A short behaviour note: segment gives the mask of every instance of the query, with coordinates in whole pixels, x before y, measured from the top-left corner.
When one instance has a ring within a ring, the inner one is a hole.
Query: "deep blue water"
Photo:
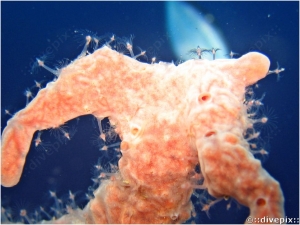
[[[119,36],[135,35],[134,44],[147,50],[155,46],[156,41],[161,40],[161,45],[157,51],[160,60],[169,62],[177,60],[166,37],[165,16],[165,7],[164,2],[85,2],[1,2],[1,22],[2,26],[1,39],[1,107],[2,111],[1,122],[3,130],[9,117],[4,114],[4,109],[10,109],[13,113],[25,107],[26,101],[23,92],[34,85],[34,80],[50,80],[54,77],[48,72],[42,70],[38,73],[30,74],[30,68],[35,58],[41,55],[50,49],[55,56],[55,60],[66,58],[74,59],[82,50],[74,40],[74,30],[81,29],[88,29],[101,35],[111,31]],[[275,69],[277,60],[285,70],[282,78],[278,83],[274,74],[259,82],[260,87],[257,91],[257,97],[266,92],[264,104],[272,108],[277,116],[277,128],[272,131],[268,142],[270,154],[263,162],[264,167],[281,185],[285,198],[285,209],[287,217],[299,217],[299,71],[299,2],[191,2],[190,4],[206,13],[212,14],[215,19],[215,23],[222,31],[230,48],[234,51],[243,54],[252,50],[262,52],[271,59],[271,69]],[[19,209],[25,206],[29,213],[39,206],[48,206],[52,203],[49,194],[49,190],[56,190],[58,196],[66,198],[69,190],[78,191],[78,203],[84,204],[84,194],[92,183],[91,179],[92,175],[91,171],[99,157],[106,157],[90,143],[92,135],[96,135],[95,122],[91,116],[86,116],[71,122],[68,126],[76,125],[77,130],[72,140],[65,144],[60,143],[56,151],[50,155],[39,152],[32,146],[20,183],[12,188],[1,187],[1,198],[3,206],[12,208],[12,212],[15,217]],[[239,210],[235,207],[226,212],[225,204],[219,203],[210,210],[210,220],[204,212],[199,212],[196,222],[201,223],[243,223],[248,212],[245,208]],[[45,141],[52,142],[56,140],[46,130],[42,137]]]

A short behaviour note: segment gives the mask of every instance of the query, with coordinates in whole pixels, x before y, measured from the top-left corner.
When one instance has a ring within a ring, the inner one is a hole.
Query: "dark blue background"
[[[30,74],[30,68],[34,59],[44,53],[47,48],[52,48],[55,57],[50,66],[57,60],[65,58],[74,59],[82,50],[74,40],[73,31],[77,29],[88,29],[101,35],[110,32],[123,36],[135,35],[134,44],[145,49],[150,49],[155,46],[155,41],[165,40],[157,52],[160,59],[167,62],[178,60],[173,54],[168,40],[164,39],[166,33],[165,22],[164,2],[33,2],[1,2],[1,20],[2,24],[1,45],[1,63],[2,77],[1,90],[2,114],[1,121],[3,130],[9,117],[4,114],[4,108],[15,112],[25,107],[26,99],[23,93],[25,89],[34,85],[34,80],[50,80],[54,78],[49,72],[42,70],[38,73]],[[274,109],[277,116],[277,129],[270,135],[274,138],[269,140],[270,148],[270,154],[264,162],[264,167],[274,178],[280,182],[285,198],[285,209],[287,217],[299,217],[299,211],[299,97],[299,2],[192,2],[191,5],[213,15],[216,23],[224,34],[231,49],[242,54],[254,50],[264,53],[271,59],[271,69],[275,69],[277,61],[286,69],[280,82],[276,82],[276,76],[272,75],[259,82],[260,87],[257,91],[258,96],[266,92],[264,103]],[[52,204],[48,190],[56,190],[58,196],[67,199],[68,190],[78,191],[78,204],[84,204],[84,194],[92,183],[90,179],[92,175],[91,171],[101,153],[90,143],[91,137],[97,133],[91,116],[86,116],[77,121],[71,122],[67,125],[77,124],[77,131],[73,138],[65,145],[60,145],[59,151],[40,159],[41,164],[31,170],[29,163],[41,157],[42,152],[38,152],[33,146],[27,159],[26,168],[19,184],[12,188],[1,188],[1,197],[3,206],[12,208],[13,215],[17,217],[17,211],[24,207],[31,213],[39,206],[48,206]],[[243,223],[249,211],[234,207],[227,212],[224,203],[219,203],[210,210],[210,220],[204,212],[200,212],[195,222],[202,223]],[[42,137],[46,142],[54,141],[47,130]],[[62,39],[64,34],[68,36],[66,40]]]

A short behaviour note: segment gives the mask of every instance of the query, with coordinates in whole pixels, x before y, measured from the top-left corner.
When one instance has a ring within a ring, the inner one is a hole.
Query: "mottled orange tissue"
[[[121,146],[122,157],[119,161],[119,171],[102,182],[94,193],[95,198],[90,201],[83,210],[77,209],[51,223],[69,223],[74,222],[89,223],[182,223],[190,218],[194,210],[190,199],[195,187],[195,177],[201,177],[205,180],[201,186],[211,195],[217,198],[232,197],[242,204],[250,208],[250,215],[257,218],[266,216],[273,217],[284,217],[284,199],[279,183],[263,169],[259,160],[255,159],[243,134],[254,122],[247,116],[247,106],[243,103],[246,87],[255,83],[267,75],[270,63],[267,57],[259,53],[251,52],[237,59],[199,60],[189,60],[177,66],[167,63],[146,64],[119,53],[107,47],[103,47],[91,54],[79,58],[61,70],[60,74],[56,81],[48,83],[26,107],[14,115],[8,122],[2,134],[2,150],[1,185],[8,187],[16,185],[19,181],[34,132],[38,130],[58,127],[67,121],[83,115],[92,114],[98,118],[109,117],[115,124],[116,130],[122,141]],[[200,163],[201,174],[196,175],[195,168]]]

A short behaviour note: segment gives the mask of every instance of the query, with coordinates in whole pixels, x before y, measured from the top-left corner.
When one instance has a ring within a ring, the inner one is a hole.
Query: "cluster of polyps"
[[[250,208],[251,216],[257,218],[265,216],[274,217],[284,217],[283,198],[279,184],[262,167],[260,162],[254,158],[250,151],[248,140],[244,138],[243,133],[251,124],[247,111],[247,105],[243,104],[246,87],[255,83],[267,75],[269,66],[269,59],[260,53],[249,53],[238,59],[229,59],[209,61],[205,60],[190,60],[177,66],[168,63],[148,64],[138,62],[113,50],[107,45],[86,56],[87,48],[92,39],[89,37],[83,51],[77,59],[60,71],[56,81],[48,84],[46,88],[40,90],[36,97],[22,110],[17,113],[9,120],[2,137],[2,185],[8,187],[17,184],[21,175],[34,131],[56,127],[81,115],[92,114],[97,118],[109,117],[122,141],[120,145],[122,156],[119,162],[119,171],[108,176],[94,192],[95,198],[90,201],[83,210],[69,208],[69,214],[60,218],[57,222],[116,223],[180,223],[189,219],[194,211],[190,199],[195,187],[207,189],[208,193],[218,199],[213,203],[209,203],[202,208],[206,211],[221,199],[231,197]],[[201,174],[195,172],[196,165],[200,165]],[[203,183],[197,186],[196,178],[202,179]]]

